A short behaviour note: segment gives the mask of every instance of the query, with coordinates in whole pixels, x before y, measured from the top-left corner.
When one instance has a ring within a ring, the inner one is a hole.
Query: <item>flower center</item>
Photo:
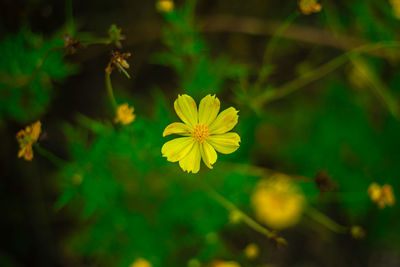
[[[196,126],[195,124],[194,130],[192,135],[201,145],[205,139],[209,137],[209,131],[208,126],[201,124],[197,124]]]

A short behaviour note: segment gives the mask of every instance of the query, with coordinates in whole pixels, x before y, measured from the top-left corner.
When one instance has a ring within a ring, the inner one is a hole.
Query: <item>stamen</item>
[[[208,126],[201,124],[196,124],[194,128],[193,134],[192,134],[195,139],[201,144],[205,141],[204,140],[208,138],[209,136],[209,131]]]

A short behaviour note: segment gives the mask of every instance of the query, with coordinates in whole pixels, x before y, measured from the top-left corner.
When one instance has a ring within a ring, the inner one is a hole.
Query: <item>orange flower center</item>
[[[195,139],[201,144],[202,144],[204,140],[208,138],[210,134],[209,135],[209,131],[208,126],[201,124],[196,124],[194,128],[193,134],[192,134]]]

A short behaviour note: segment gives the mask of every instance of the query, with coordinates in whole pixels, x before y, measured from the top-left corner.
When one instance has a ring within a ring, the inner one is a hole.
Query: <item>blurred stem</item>
[[[220,194],[208,184],[203,180],[202,181],[202,185],[211,196],[216,200],[225,208],[229,211],[231,212],[235,212],[239,214],[243,222],[244,222],[250,227],[254,230],[264,235],[269,238],[276,238],[276,234],[261,225],[249,216],[243,212],[232,203]]]
[[[369,68],[367,63],[360,58],[358,61],[352,60],[354,66],[362,76],[368,83],[368,85],[376,96],[383,102],[391,114],[398,120],[400,120],[399,105],[395,98],[391,95],[390,91],[379,77]]]
[[[277,30],[276,32],[268,43],[264,51],[262,66],[260,73],[255,85],[256,88],[260,88],[260,86],[264,83],[268,73],[265,69],[269,63],[271,59],[273,52],[274,52],[279,40],[280,40],[282,35],[288,28],[298,16],[298,12],[295,12],[290,15]]]
[[[112,41],[111,42],[110,38],[92,38],[94,39],[83,41],[81,42],[83,46],[88,46],[92,45],[101,44],[107,45],[111,43]]]
[[[348,232],[349,228],[341,225],[337,223],[331,219],[327,216],[316,209],[310,206],[308,206],[306,210],[306,216],[307,214],[310,218],[324,226],[328,229],[336,233],[343,234]]]
[[[38,144],[36,143],[34,146],[35,150],[41,155],[46,158],[56,166],[58,167],[62,167],[66,162],[62,159],[55,155],[51,152],[43,148]]]
[[[66,11],[65,9],[66,24],[67,32],[68,32],[70,36],[75,36],[76,32],[74,21],[73,14],[72,0],[66,0]]]
[[[323,77],[337,69],[341,66],[363,53],[365,53],[376,50],[384,48],[395,48],[400,47],[400,42],[390,41],[386,42],[382,42],[374,44],[365,45],[343,54],[337,57],[325,64],[316,69],[313,70],[284,85],[279,89],[271,91],[272,90],[267,91],[263,94],[257,99],[259,105],[266,104],[275,100],[277,100],[287,96],[288,95]]]
[[[112,104],[115,109],[117,108],[117,103],[114,96],[113,89],[110,76],[111,76],[111,73],[108,73],[106,70],[105,75],[105,79],[106,89],[110,100]]]
[[[27,84],[28,84],[35,80],[36,76],[38,75],[44,65],[45,62],[50,55],[54,52],[60,49],[63,49],[63,47],[56,46],[47,51],[37,65],[37,66],[34,72],[30,77],[26,83]]]

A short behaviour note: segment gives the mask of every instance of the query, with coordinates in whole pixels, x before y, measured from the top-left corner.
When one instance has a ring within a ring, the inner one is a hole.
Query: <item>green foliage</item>
[[[400,186],[400,154],[399,89],[400,77],[396,72],[398,54],[381,43],[381,49],[348,54],[343,41],[321,48],[288,40],[281,46],[281,37],[275,34],[261,46],[271,44],[264,63],[260,64],[260,39],[247,36],[240,36],[254,48],[246,64],[236,62],[229,56],[232,50],[204,40],[195,15],[196,1],[189,0],[182,6],[177,5],[171,13],[165,13],[161,36],[162,52],[155,52],[151,60],[174,71],[179,81],[175,92],[145,89],[117,94],[117,103],[128,103],[135,108],[136,119],[129,126],[113,122],[115,114],[97,98],[99,94],[107,95],[103,87],[104,72],[97,73],[100,80],[99,90],[84,101],[85,108],[106,111],[94,120],[94,115],[76,115],[73,109],[72,119],[62,123],[61,149],[67,155],[52,170],[42,162],[40,156],[52,155],[46,150],[35,149],[34,164],[45,166],[44,176],[50,177],[57,190],[57,201],[49,201],[58,216],[70,216],[74,222],[71,232],[57,244],[62,252],[67,251],[72,258],[91,266],[128,266],[138,258],[144,258],[156,266],[195,266],[197,261],[206,267],[215,260],[236,260],[243,266],[262,266],[273,262],[275,254],[292,255],[295,260],[282,261],[283,266],[306,265],[309,250],[322,251],[318,244],[327,243],[341,253],[340,246],[351,244],[349,230],[354,225],[365,227],[368,233],[365,255],[385,245],[397,253],[400,248],[396,242],[400,237],[398,226],[399,204],[379,211],[366,192],[372,182],[391,184],[397,197]],[[0,121],[26,122],[44,116],[59,84],[75,71],[63,56],[63,42],[58,37],[46,38],[23,29],[16,34],[6,36],[0,43]],[[173,102],[177,94],[190,94],[198,102],[206,94],[217,94],[221,101],[221,110],[231,106],[240,109],[238,124],[233,130],[241,136],[240,148],[233,154],[220,154],[212,170],[203,165],[197,175],[184,173],[177,163],[168,162],[161,154],[161,146],[173,137],[161,137],[165,127],[178,119],[173,110]],[[304,36],[292,32],[286,36],[315,41],[318,37],[306,36],[324,25],[336,35],[347,29],[359,39],[372,42],[391,41],[396,35],[397,23],[390,7],[377,0],[357,1],[324,4],[323,13],[305,16],[296,13],[294,4],[290,7],[294,14],[280,30],[283,35],[297,19],[312,26],[297,28]],[[278,253],[273,246],[273,238],[258,228],[252,207],[251,197],[259,181],[277,173],[286,173],[301,189],[308,202],[302,223],[290,230],[274,234],[287,238],[290,249]],[[83,57],[105,52],[91,48],[92,44],[101,45],[114,43],[118,48],[128,32],[113,25],[109,31],[110,38],[94,38],[95,34],[77,32],[73,22],[71,1],[67,1],[67,29],[84,44]],[[314,177],[320,171],[326,172],[338,186],[336,190],[320,191]],[[250,241],[259,244],[262,253],[257,260],[246,259],[242,250]],[[47,147],[46,138],[53,139],[56,134],[43,121],[45,136],[38,144]],[[248,220],[232,218],[232,207],[250,216]],[[344,231],[331,232],[334,220],[343,225]],[[0,253],[0,263],[11,264],[14,260]],[[140,71],[134,70],[133,83],[142,85],[137,76]],[[151,86],[158,81],[151,72]],[[285,57],[279,58],[273,55],[276,50]],[[309,216],[317,209],[323,215]],[[346,11],[347,16],[340,16],[339,10]],[[328,68],[322,62],[333,62]],[[337,42],[330,38],[321,42]],[[227,51],[222,56],[215,51]]]
[[[53,93],[54,81],[60,81],[72,73],[73,70],[71,66],[63,61],[61,51],[56,51],[55,48],[63,46],[63,42],[57,37],[50,39],[46,39],[39,35],[33,33],[27,29],[22,29],[17,34],[6,36],[0,43],[0,51],[2,51],[2,56],[0,62],[0,119],[10,118],[22,122],[26,122],[38,117],[46,111],[49,102]]]
[[[194,17],[195,1],[191,0],[183,7],[165,15],[167,24],[163,27],[163,36],[162,40],[168,51],[156,54],[154,57],[155,62],[159,64],[171,67],[175,70],[181,80],[179,86],[183,88],[184,92],[196,98],[206,96],[204,95],[218,93],[222,90],[225,83],[230,80],[236,80],[247,75],[250,72],[247,66],[234,62],[226,56],[220,56],[213,58],[210,54],[207,46],[200,35],[196,26]]]

